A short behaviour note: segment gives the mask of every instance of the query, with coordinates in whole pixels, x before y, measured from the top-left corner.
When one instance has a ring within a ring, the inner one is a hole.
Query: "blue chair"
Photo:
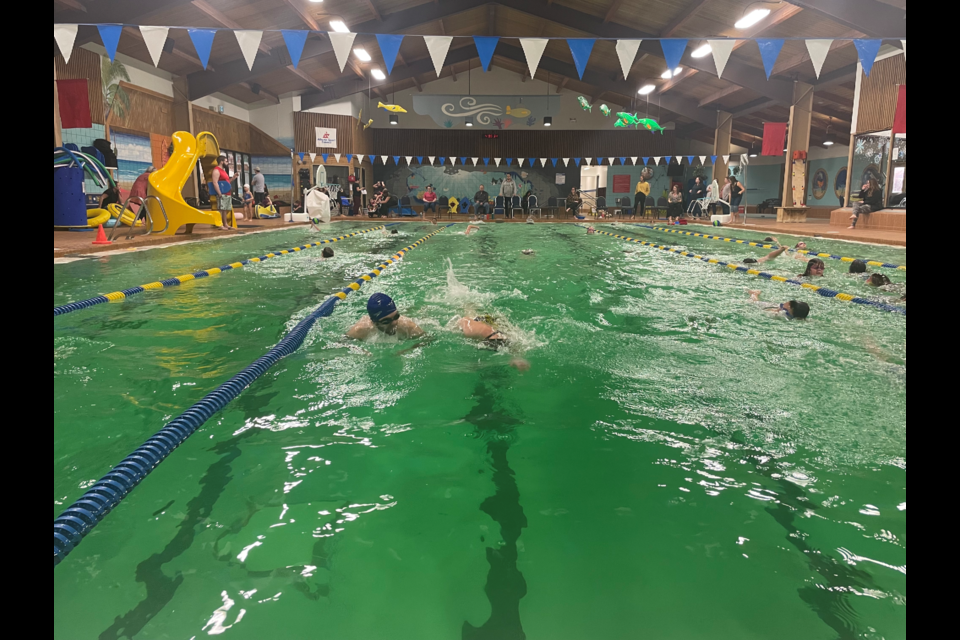
[[[392,214],[396,213],[399,217],[418,217],[419,215],[412,208],[412,201],[408,196],[404,196],[399,201],[399,206],[390,209],[390,213]]]
[[[519,211],[523,216],[524,210],[522,204],[522,199],[518,196],[512,196],[510,204],[510,218],[516,218],[516,212]]]
[[[542,219],[542,210],[539,206],[538,199],[536,195],[531,195],[528,199],[528,210],[530,216],[539,215]]]
[[[631,217],[634,215],[633,208],[633,204],[630,198],[623,198],[620,200],[621,214],[622,217]]]
[[[498,196],[495,201],[494,210],[493,214],[495,217],[498,213],[506,217],[506,199],[502,196]]]
[[[469,215],[472,203],[467,199],[461,199],[459,205],[459,213],[462,215]]]

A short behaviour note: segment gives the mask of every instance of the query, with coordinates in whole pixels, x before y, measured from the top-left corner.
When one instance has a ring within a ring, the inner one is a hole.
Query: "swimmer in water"
[[[528,249],[526,250],[522,250],[521,252],[523,255],[530,256],[536,255],[536,251]]]
[[[596,230],[593,226],[589,226],[588,228],[587,226],[587,234],[589,235],[596,234],[597,231]]]
[[[744,264],[761,264],[766,263],[775,259],[787,251],[788,247],[784,246],[781,246],[763,258],[757,259],[750,258],[743,260]]]
[[[330,247],[325,247],[322,252],[322,256],[321,260],[326,260],[331,259],[335,256],[334,250]]]
[[[856,260],[851,263],[849,270],[849,274],[863,274],[867,272],[867,266],[865,262],[861,260]]]
[[[378,334],[397,337],[401,340],[407,340],[421,337],[427,334],[411,319],[401,316],[394,301],[385,294],[379,293],[373,295],[368,302],[368,316],[353,326],[346,334],[348,338],[364,341]]]
[[[459,320],[459,327],[466,338],[480,342],[485,347],[496,351],[507,350],[512,345],[509,337],[497,328],[497,319],[489,315],[478,316],[471,319],[470,315]],[[529,371],[530,363],[519,357],[514,357],[509,364],[521,372]]]
[[[480,231],[480,227],[475,225],[469,225],[465,233],[465,236],[468,236],[475,231]]]
[[[765,303],[760,300],[761,291],[752,289],[749,293],[752,301],[760,304],[762,308],[778,317],[782,317],[788,320],[805,320],[809,317],[810,308],[807,303],[795,301],[791,301],[779,304]]]
[[[825,271],[825,265],[824,261],[818,258],[812,258],[807,263],[807,268],[803,274],[799,274],[798,277],[816,277],[823,276]]]

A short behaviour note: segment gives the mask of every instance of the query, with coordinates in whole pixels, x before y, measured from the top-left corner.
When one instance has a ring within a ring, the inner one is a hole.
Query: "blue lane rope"
[[[734,271],[745,273],[774,281],[801,287],[814,292],[825,298],[834,298],[842,301],[874,308],[884,311],[906,316],[906,308],[890,305],[817,286],[809,283],[783,277],[706,257],[671,247],[651,243],[625,236],[617,235],[602,231],[596,230],[596,233],[661,250],[708,263],[726,267]]]
[[[149,290],[157,290],[175,287],[190,281],[209,277],[281,256],[297,253],[312,248],[335,243],[365,234],[384,229],[389,226],[394,226],[400,223],[393,223],[341,236],[259,257],[246,260],[221,267],[139,286],[54,308],[54,317],[60,316],[110,302],[119,302]]]
[[[710,235],[639,224],[630,223],[630,225],[662,232],[694,237],[750,246],[767,249],[777,249],[779,246],[744,240]],[[857,260],[863,260],[868,266],[906,271],[906,266],[887,263],[871,260],[865,260],[823,253],[816,253],[806,250],[787,249],[789,252],[814,257],[837,260],[847,263],[851,263]]]
[[[406,254],[454,224],[449,224],[397,253],[373,270],[328,299],[298,325],[265,355],[168,424],[96,483],[78,500],[61,514],[54,522],[54,566],[60,564],[103,519],[148,475],[179,446],[216,413],[221,411],[255,381],[281,360],[298,349],[315,323],[321,318],[330,316],[338,303],[370,281],[379,276],[388,266],[400,262]]]

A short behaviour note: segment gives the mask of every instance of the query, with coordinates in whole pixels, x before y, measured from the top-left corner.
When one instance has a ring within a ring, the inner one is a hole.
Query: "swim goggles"
[[[383,318],[375,322],[376,325],[381,326],[388,326],[398,321],[402,317],[400,313],[397,313],[397,315],[391,317]]]
[[[793,319],[793,315],[787,309],[785,303],[781,303],[780,305],[780,309],[785,315],[788,320],[792,320]]]

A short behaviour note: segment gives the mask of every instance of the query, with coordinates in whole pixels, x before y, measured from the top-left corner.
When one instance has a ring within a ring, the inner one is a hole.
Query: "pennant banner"
[[[542,158],[540,159],[542,167],[543,168],[545,168],[547,164],[548,160],[547,158]]]
[[[490,158],[483,158],[483,161],[485,166],[489,166],[490,160]]]
[[[254,30],[239,30],[234,32],[237,41],[249,70],[252,70],[255,62],[256,56],[262,40],[263,32]],[[163,45],[161,43],[161,51]]]
[[[726,155],[722,156],[724,163],[725,164],[729,164],[729,163],[731,156],[729,155]]]
[[[298,67],[309,32],[297,30],[283,30],[282,34],[290,56],[292,64],[294,68]]]
[[[432,166],[434,165],[436,160],[436,156],[429,156],[428,158],[430,162],[431,167]]]
[[[608,160],[608,165],[612,167],[615,163],[615,158],[611,157],[606,159]]]
[[[343,154],[337,153],[335,153],[334,156],[337,163],[339,163],[341,159],[342,155]]]
[[[627,158],[623,157],[622,157],[618,159],[620,159],[621,166],[626,166],[626,162]]]
[[[519,159],[518,160],[518,166],[521,167],[523,166],[526,159],[525,158],[521,158]]]
[[[642,159],[645,166],[649,164],[650,158],[651,157],[643,157]]]
[[[869,77],[871,71],[883,41],[878,39],[873,40],[859,39],[853,41],[859,57],[860,62],[863,67],[865,75]]]
[[[617,52],[625,80],[627,79],[643,40],[618,40],[616,47]]]
[[[816,77],[819,79],[826,58],[833,43],[833,40],[821,40],[807,40],[806,43],[807,50],[816,73]]]
[[[487,37],[475,36],[474,40],[481,62],[484,73],[488,71],[491,63],[494,52],[499,40],[499,37]]]
[[[216,33],[216,29],[189,29],[188,33],[204,69],[208,66],[212,46]]]
[[[773,72],[776,63],[785,42],[784,39],[758,39],[757,44],[760,50],[761,56],[768,81]]]
[[[70,60],[75,43],[78,31],[78,25],[74,24],[54,24],[54,36],[64,60],[68,64]]]
[[[556,168],[558,165],[559,159],[557,158],[551,158],[551,161],[554,168]]]
[[[404,35],[393,35],[377,34],[376,37],[387,68],[387,74],[391,76],[400,47],[404,38]]]
[[[680,62],[688,44],[688,40],[684,39],[666,39],[661,41],[661,45],[667,65],[667,68],[672,71],[680,66]]]
[[[661,164],[662,157],[654,157],[655,163],[655,165],[659,166],[660,162]]]
[[[385,166],[388,164],[389,156],[381,156],[381,159],[384,166]]]
[[[735,40],[709,40],[708,43],[710,45],[713,55],[718,75],[718,77],[722,77],[724,71],[733,50],[736,44]]]
[[[719,156],[711,156],[711,160],[712,164],[716,164],[718,157]]]
[[[98,30],[103,44],[107,52],[111,63],[114,62],[122,29],[122,25],[99,25]],[[204,62],[204,68],[206,68],[206,62]]]
[[[315,163],[317,155],[316,153],[312,153],[312,152],[308,154],[311,159],[311,163]]]
[[[631,158],[633,166],[636,166],[639,157],[633,157]]]
[[[762,156],[784,156],[784,151],[786,138],[786,134],[788,123],[764,123],[763,149]]]
[[[581,164],[582,159],[580,158],[575,158],[574,161],[577,167],[579,168]]]
[[[352,164],[353,158],[354,157],[353,154],[347,154],[346,158],[348,163]]]
[[[586,158],[586,162],[588,167],[592,166],[592,158]]]
[[[416,157],[418,166],[419,165],[423,165],[423,156],[419,156],[417,157]]]
[[[307,155],[303,152],[302,152],[298,154],[300,159],[300,162],[303,163],[305,159],[305,155]]]
[[[706,162],[707,156],[700,156],[699,158],[702,166],[706,166]]]
[[[376,156],[374,155],[369,155],[369,157],[371,165],[375,165]]]
[[[563,158],[564,165],[565,167],[569,167],[570,158]]]
[[[393,159],[396,165],[399,166],[400,166],[400,162],[401,158],[400,156],[394,156]]]
[[[452,42],[453,38],[448,36],[424,36],[424,40],[439,79],[447,56]]]
[[[495,158],[495,163],[498,168],[500,167],[501,162],[501,158]]]
[[[345,33],[331,32],[327,34],[329,38],[337,60],[339,64],[342,74],[349,59],[357,34],[353,33]]]
[[[150,55],[155,67],[159,65],[164,46],[167,40],[169,31],[168,27],[144,26],[139,27],[141,35]]]
[[[441,166],[445,164],[446,162],[446,157],[439,157],[439,159]]]
[[[511,158],[507,158],[506,161],[508,167],[512,167],[513,159]]]
[[[525,54],[531,78],[535,78],[541,59],[549,40],[541,38],[521,38],[520,43]]]
[[[407,156],[405,159],[408,166],[412,166],[413,162],[413,157],[411,156]]]
[[[321,156],[325,165],[329,163],[329,154],[325,153],[324,152]]]
[[[461,157],[460,159],[460,163],[463,165],[466,165],[467,157]]]
[[[575,63],[580,79],[582,80],[590,57],[596,41],[595,39],[569,39],[567,42]]]
[[[475,168],[478,165],[479,159],[478,157],[473,157],[475,158],[471,158],[472,163]]]

